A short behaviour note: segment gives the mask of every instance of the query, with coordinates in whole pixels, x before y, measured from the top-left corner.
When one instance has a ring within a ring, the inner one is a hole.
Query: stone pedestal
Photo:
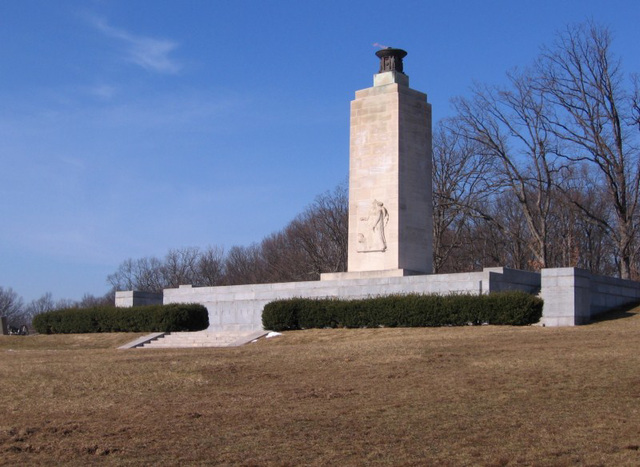
[[[432,273],[432,162],[431,107],[425,94],[409,88],[409,77],[403,73],[394,70],[380,72],[374,76],[374,87],[357,91],[355,100],[351,103],[349,205],[348,273],[376,271],[384,275],[403,275]]]

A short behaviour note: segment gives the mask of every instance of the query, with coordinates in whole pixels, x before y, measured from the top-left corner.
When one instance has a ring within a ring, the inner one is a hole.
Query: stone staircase
[[[267,334],[267,331],[207,331],[187,332],[157,333],[146,336],[121,347],[122,348],[139,348],[150,349],[183,348],[224,347],[231,347],[243,345],[261,337]]]

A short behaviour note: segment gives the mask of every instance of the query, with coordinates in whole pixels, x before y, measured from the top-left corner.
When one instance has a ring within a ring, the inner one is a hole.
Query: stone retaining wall
[[[194,302],[204,304],[209,309],[210,330],[222,330],[245,331],[262,329],[261,314],[265,305],[273,300],[300,297],[310,298],[333,297],[345,299],[353,299],[392,294],[425,293],[463,293],[480,294],[498,290],[523,290],[529,292],[538,292],[540,285],[539,274],[531,273],[504,268],[488,268],[481,272],[448,274],[333,280],[212,287],[192,287],[187,285],[174,289],[164,289],[164,304]]]
[[[115,298],[115,307],[126,307],[150,305],[163,304],[163,293],[157,293],[138,291],[117,291]]]
[[[592,274],[588,271],[575,268],[554,268],[552,269],[543,269],[541,275],[542,297],[544,301],[544,309],[542,323],[547,326],[569,326],[587,323],[596,315],[626,304],[640,301],[640,283],[633,281]]]
[[[541,323],[547,326],[572,326],[589,322],[593,316],[619,306],[640,300],[640,282],[619,279],[591,274],[587,271],[575,268],[562,268],[544,269],[540,273],[501,268],[485,268],[482,272],[424,275],[357,278],[344,278],[340,275],[326,275],[322,281],[317,281],[209,287],[194,287],[185,284],[176,289],[165,289],[163,295],[129,291],[116,293],[116,306],[129,306],[154,303],[201,303],[209,309],[210,330],[223,331],[257,331],[262,329],[261,315],[264,305],[274,300],[298,297],[312,298],[329,297],[352,299],[383,295],[417,293],[421,294],[432,293],[444,294],[455,293],[483,294],[508,290],[518,290],[541,295],[544,300],[544,308]]]

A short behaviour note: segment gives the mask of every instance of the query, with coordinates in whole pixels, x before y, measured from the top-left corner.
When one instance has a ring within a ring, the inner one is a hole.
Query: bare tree
[[[47,292],[37,299],[31,301],[25,308],[25,314],[31,319],[38,314],[50,311],[55,309],[56,305],[51,292]]]
[[[160,273],[162,277],[163,288],[176,288],[183,284],[196,284],[199,282],[198,273],[198,265],[200,258],[200,250],[196,247],[184,247],[186,248],[172,249],[166,254],[163,262],[160,267]]]
[[[54,305],[53,309],[57,309],[76,308],[78,303],[76,300],[66,298],[62,298],[55,301],[55,305]]]
[[[552,48],[545,49],[538,64],[539,72],[537,87],[554,105],[555,112],[549,118],[555,135],[565,143],[566,147],[561,155],[571,161],[586,161],[593,165],[599,176],[599,182],[606,188],[607,200],[615,216],[604,218],[577,199],[573,200],[574,205],[592,222],[598,225],[611,236],[619,259],[619,276],[630,279],[633,243],[637,228],[636,216],[638,206],[640,177],[637,132],[631,132],[631,127],[639,123],[638,88],[630,96],[623,84],[623,74],[620,64],[611,51],[611,36],[609,30],[591,23],[569,27],[560,35]]]
[[[518,201],[528,233],[528,247],[536,259],[530,267],[537,269],[550,266],[550,258],[548,250],[549,218],[554,197],[553,192],[558,173],[562,167],[555,153],[557,145],[548,124],[548,105],[543,93],[536,91],[529,73],[508,73],[510,86],[506,88],[476,86],[471,99],[459,98],[454,103],[461,123],[460,128],[462,135],[479,146],[482,156],[495,161],[494,184],[512,194]]]
[[[4,288],[0,286],[0,316],[6,317],[9,325],[16,326],[23,324],[25,319],[23,300],[12,288]]]
[[[304,251],[296,243],[288,225],[284,230],[272,234],[266,237],[260,244],[260,257],[263,262],[264,268],[265,282],[281,282],[309,280],[309,265]]]
[[[235,246],[230,249],[227,255],[225,263],[225,277],[224,284],[228,285],[247,284],[255,284],[268,282],[266,272],[267,266],[262,256],[261,248],[259,244],[253,244],[247,247]]]
[[[531,232],[528,227],[526,211],[522,209],[522,205],[519,199],[510,191],[506,191],[495,199],[488,224],[489,230],[490,247],[495,248],[493,257],[501,259],[494,265],[503,265],[517,269],[526,270],[535,270],[540,267],[539,259],[531,247],[532,243]],[[496,224],[501,228],[495,228]]]
[[[202,286],[216,286],[222,284],[225,272],[224,267],[224,248],[214,246],[210,246],[200,254],[197,264],[197,279],[196,284]]]
[[[124,290],[139,290],[135,273],[135,260],[129,258],[120,264],[115,272],[107,276],[107,281],[114,289],[119,291]]]
[[[331,192],[327,192],[317,197],[314,202],[286,228],[287,233],[291,238],[291,242],[304,252],[308,269],[306,279],[318,279],[321,272],[339,272],[346,271],[347,264],[348,236],[348,192],[346,182],[339,185]]]
[[[346,182],[331,191],[318,196],[313,203],[283,229],[266,237],[260,242],[247,247],[234,246],[225,254],[221,248],[211,247],[204,251],[194,247],[171,249],[162,260],[152,257],[125,260],[107,280],[114,290],[137,290],[159,292],[166,288],[187,284],[206,286],[294,281],[319,279],[320,272],[346,271],[347,250],[348,199]]]
[[[453,264],[460,264],[459,254],[456,260],[447,267],[448,261],[456,251],[468,244],[467,234],[474,217],[487,209],[493,191],[490,181],[493,171],[491,159],[484,157],[474,141],[462,136],[456,119],[449,119],[438,124],[434,133],[433,146],[433,204],[434,236],[433,247],[435,272],[454,272],[458,269]]]
[[[610,223],[614,215],[609,205],[607,191],[593,174],[593,168],[585,162],[576,162],[566,171],[561,192],[553,213],[552,232],[550,236],[551,248],[556,256],[562,256],[561,264],[587,269],[597,274],[615,275],[619,273],[618,260],[612,240],[600,223],[593,222],[591,218],[585,214],[585,210]]]
[[[113,305],[114,303],[115,295],[114,291],[111,291],[102,296],[96,296],[92,294],[85,293],[80,300],[76,302],[75,306],[81,308],[85,308],[101,306]]]
[[[637,126],[637,129],[640,130],[640,76],[637,74],[633,74],[632,77],[633,91],[631,99],[631,117],[630,121],[631,125]]]
[[[153,292],[160,292],[167,286],[163,276],[162,263],[160,260],[154,257],[144,257],[136,260],[130,258],[121,263],[116,272],[107,277],[107,282],[116,290],[135,290]]]

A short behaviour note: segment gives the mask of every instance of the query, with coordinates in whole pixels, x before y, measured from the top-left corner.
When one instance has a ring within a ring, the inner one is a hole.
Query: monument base
[[[323,273],[319,276],[321,281],[343,280],[358,279],[366,279],[392,277],[401,277],[421,275],[425,275],[427,273],[405,269],[390,269],[388,270],[364,271],[341,272],[333,273]]]
[[[333,276],[334,280],[326,280],[282,283],[205,287],[194,287],[186,285],[171,289],[164,289],[163,303],[201,303],[209,309],[209,331],[262,331],[262,313],[265,305],[276,300],[295,298],[335,298],[349,300],[400,294],[469,294],[476,295],[505,290],[522,290],[536,294],[540,288],[540,274],[536,273],[512,270],[507,268],[489,268],[482,271],[466,273],[442,274],[424,274],[401,276],[410,272],[402,269],[383,271],[342,273],[346,279],[336,279],[341,275]],[[379,277],[364,277],[373,273],[379,274]]]
[[[400,270],[328,274],[320,281],[299,282],[208,287],[193,287],[185,284],[173,289],[163,289],[163,303],[201,303],[209,309],[209,332],[236,331],[262,331],[262,312],[266,304],[275,300],[294,298],[336,298],[348,300],[399,294],[466,294],[477,295],[510,290],[519,290],[534,294],[540,294],[544,300],[544,308],[541,323],[547,326],[570,326],[587,322],[596,315],[623,305],[640,301],[640,282],[595,275],[583,270],[571,268],[543,269],[541,273],[522,271],[499,267],[494,267],[475,272],[444,274],[421,274],[405,277],[410,271]],[[130,297],[132,292],[116,292],[116,300],[119,306],[126,306],[123,300],[118,301],[119,296]],[[373,273],[387,273],[387,276],[367,277],[363,275]]]

